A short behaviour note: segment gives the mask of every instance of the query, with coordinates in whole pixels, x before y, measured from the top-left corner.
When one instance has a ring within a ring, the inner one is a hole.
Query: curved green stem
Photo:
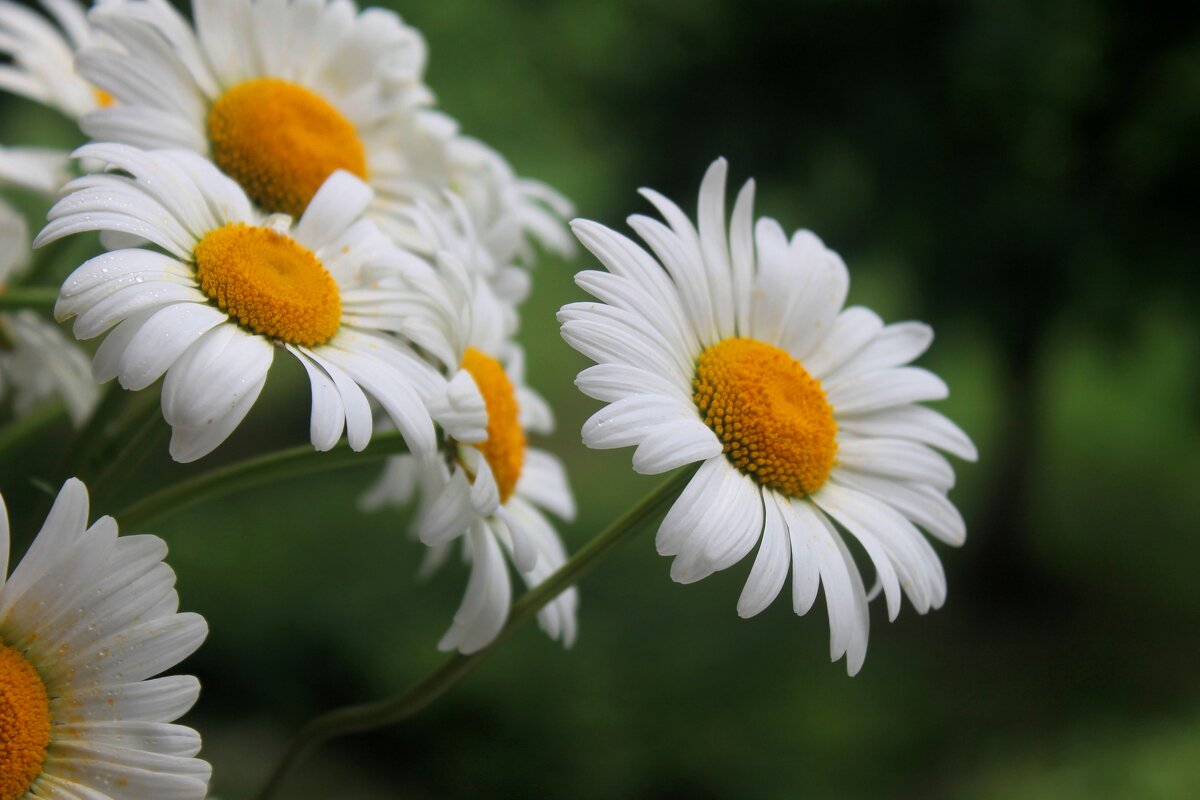
[[[58,289],[51,287],[26,287],[12,286],[0,291],[0,310],[10,310],[27,308],[49,311],[53,309],[58,297]]]
[[[121,447],[114,457],[108,461],[97,477],[90,481],[90,493],[98,507],[104,507],[112,494],[116,493],[148,455],[165,440],[168,430],[156,403],[144,408],[131,420],[119,437]]]
[[[572,586],[595,566],[614,547],[642,529],[677,498],[695,472],[694,467],[682,471],[658,487],[579,550],[558,570],[515,603],[505,626],[495,640],[487,648],[469,655],[457,654],[406,692],[391,699],[340,708],[314,718],[299,731],[290,743],[287,751],[258,796],[258,800],[266,800],[275,794],[290,771],[308,754],[325,742],[344,735],[372,730],[402,721],[426,708],[468,674],[505,639],[565,590]]]
[[[302,445],[213,469],[176,483],[147,496],[129,506],[115,516],[124,530],[136,529],[202,501],[245,490],[275,481],[346,467],[370,463],[405,452],[407,448],[399,431],[391,431],[375,435],[369,447],[361,452],[354,452],[344,440],[328,452],[315,451],[311,445]]]

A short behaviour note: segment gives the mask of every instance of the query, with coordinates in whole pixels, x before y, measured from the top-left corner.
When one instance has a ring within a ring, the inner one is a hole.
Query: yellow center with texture
[[[802,497],[820,489],[833,469],[837,450],[837,424],[820,382],[809,375],[802,365],[783,350],[755,339],[730,337],[704,350],[699,357],[693,382],[695,403],[706,423],[722,441],[726,458],[739,470],[763,486],[793,497]]]
[[[276,78],[256,78],[233,86],[215,101],[208,114],[207,131],[213,160],[221,170],[238,182],[249,197],[264,211],[299,217],[322,184],[335,170],[343,169],[363,179],[367,178],[365,151],[354,125],[321,96],[301,86]]]
[[[51,725],[49,698],[45,685],[36,670],[20,651],[0,643],[0,800],[15,800],[23,796],[33,782],[41,773],[50,739]]]
[[[242,326],[256,333],[291,344],[311,347],[325,343],[337,332],[341,321],[341,301],[336,282],[313,253],[302,247],[289,237],[274,230],[237,223],[209,231],[195,248],[196,280],[203,291]]]
[[[464,356],[462,367],[473,377],[485,401],[488,420],[486,441],[471,444],[483,453],[497,484],[501,503],[507,502],[515,490],[523,465],[526,443],[525,434],[519,423],[519,411],[514,388],[502,366],[498,361],[473,348],[468,348]]]

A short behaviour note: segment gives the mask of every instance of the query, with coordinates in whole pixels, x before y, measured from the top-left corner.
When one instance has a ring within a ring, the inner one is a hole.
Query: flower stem
[[[470,672],[505,639],[565,590],[572,586],[594,567],[607,553],[633,534],[639,532],[678,496],[695,472],[695,467],[684,470],[662,484],[580,549],[561,567],[546,580],[525,594],[513,606],[507,623],[495,640],[487,647],[470,655],[456,654],[405,693],[383,701],[343,707],[314,718],[300,729],[259,795],[257,800],[266,800],[276,793],[291,770],[308,754],[325,742],[343,735],[368,731],[403,721],[424,709],[445,693]]]
[[[98,507],[104,507],[111,498],[110,494],[116,493],[148,455],[165,440],[168,429],[159,412],[157,404],[151,404],[141,410],[130,422],[120,439],[122,443],[120,449],[95,479],[91,480],[89,490]]]
[[[58,289],[51,287],[26,287],[12,286],[0,291],[0,310],[11,310],[27,308],[49,311],[53,309],[58,297]]]
[[[361,452],[352,451],[344,440],[328,452],[315,451],[311,445],[302,445],[213,469],[183,480],[144,497],[115,515],[123,530],[134,530],[202,501],[241,491],[272,482],[340,468],[371,463],[407,451],[400,432],[390,431],[374,436],[369,447]]]

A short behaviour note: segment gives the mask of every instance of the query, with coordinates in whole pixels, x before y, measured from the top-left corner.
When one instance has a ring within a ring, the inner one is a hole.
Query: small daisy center
[[[302,86],[276,78],[256,78],[238,84],[229,89],[213,103],[207,118],[207,130],[213,160],[221,170],[238,182],[250,198],[264,211],[299,217],[327,177],[340,168],[367,179],[365,150],[354,125],[321,96]]]
[[[97,87],[93,87],[92,92],[98,108],[107,108],[115,105],[116,101],[113,95],[106,91]]]
[[[287,236],[269,228],[236,223],[209,231],[195,248],[196,279],[201,289],[223,310],[244,327],[256,333],[294,345],[315,346],[325,343],[337,332],[341,321],[341,301],[336,283],[317,257]]]
[[[820,382],[809,375],[802,364],[777,347],[749,338],[728,338],[704,350],[699,357],[693,382],[695,403],[706,423],[723,442],[725,456],[735,467],[764,486],[792,497],[801,497],[819,490],[833,469],[837,449],[836,422]]]
[[[513,493],[520,476],[525,454],[526,438],[519,422],[519,409],[514,388],[501,364],[495,359],[473,348],[467,348],[462,366],[474,379],[485,401],[488,418],[487,440],[470,444],[482,452],[492,472],[498,486],[501,504],[507,501]]]
[[[20,651],[0,643],[0,800],[15,800],[24,796],[32,783],[41,773],[51,736],[51,721],[49,699],[45,685],[37,671]]]

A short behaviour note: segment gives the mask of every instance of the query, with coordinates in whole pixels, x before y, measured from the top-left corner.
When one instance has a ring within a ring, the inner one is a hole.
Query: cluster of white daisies
[[[358,9],[348,0],[195,0],[191,22],[164,0],[101,0],[86,13],[74,0],[41,0],[46,14],[0,0],[0,87],[61,110],[92,140],[71,154],[28,148],[0,149],[0,181],[57,198],[34,246],[97,230],[106,251],[78,266],[61,286],[54,315],[81,340],[101,339],[90,364],[57,326],[28,309],[0,315],[0,386],[17,417],[56,397],[80,425],[94,408],[98,385],[113,380],[135,392],[161,382],[161,414],[171,428],[170,454],[183,463],[206,457],[233,433],[259,397],[277,349],[298,360],[309,376],[312,446],[365,449],[377,428],[397,429],[408,447],[362,495],[365,509],[418,503],[413,526],[434,568],[459,544],[471,567],[464,599],[439,647],[471,654],[491,644],[507,620],[512,594],[510,567],[532,588],[566,563],[566,549],[546,513],[570,521],[575,506],[561,463],[526,440],[554,425],[548,404],[527,385],[516,330],[538,252],[571,253],[567,200],[543,184],[518,177],[498,152],[460,133],[423,81],[426,52],[422,37],[391,11]],[[775,220],[753,218],[753,183],[746,183],[727,219],[725,162],[711,165],[700,190],[697,223],[661,194],[644,192],[665,221],[634,215],[628,222],[650,249],[594,222],[574,221],[574,234],[608,270],[580,272],[577,283],[601,302],[569,304],[559,313],[565,340],[597,363],[578,376],[580,391],[607,404],[583,427],[584,442],[594,448],[635,446],[633,468],[648,475],[700,464],[658,531],[658,552],[673,556],[672,578],[687,583],[733,565],[758,548],[737,612],[749,617],[770,605],[791,573],[794,609],[804,615],[824,585],[833,655],[857,673],[867,652],[868,599],[881,591],[893,619],[905,594],[920,613],[941,605],[947,589],[940,561],[921,529],[948,544],[962,543],[966,526],[947,496],[955,474],[939,450],[973,460],[971,441],[945,417],[918,404],[947,395],[936,375],[907,365],[928,347],[933,334],[921,323],[886,325],[867,308],[843,308],[849,280],[841,259],[808,230],[788,236]],[[204,797],[209,774],[194,730],[171,723],[195,702],[199,684],[191,677],[147,679],[185,659],[206,636],[203,619],[180,613],[161,539],[118,535],[111,517],[88,523],[87,490],[74,479],[65,485],[41,533],[7,583],[7,520],[0,541],[0,800],[29,797]],[[30,254],[26,220],[0,203],[0,284],[17,285]],[[577,596],[570,588],[539,612],[540,626],[569,647],[575,636]],[[860,547],[876,576],[868,592],[848,542]]]

